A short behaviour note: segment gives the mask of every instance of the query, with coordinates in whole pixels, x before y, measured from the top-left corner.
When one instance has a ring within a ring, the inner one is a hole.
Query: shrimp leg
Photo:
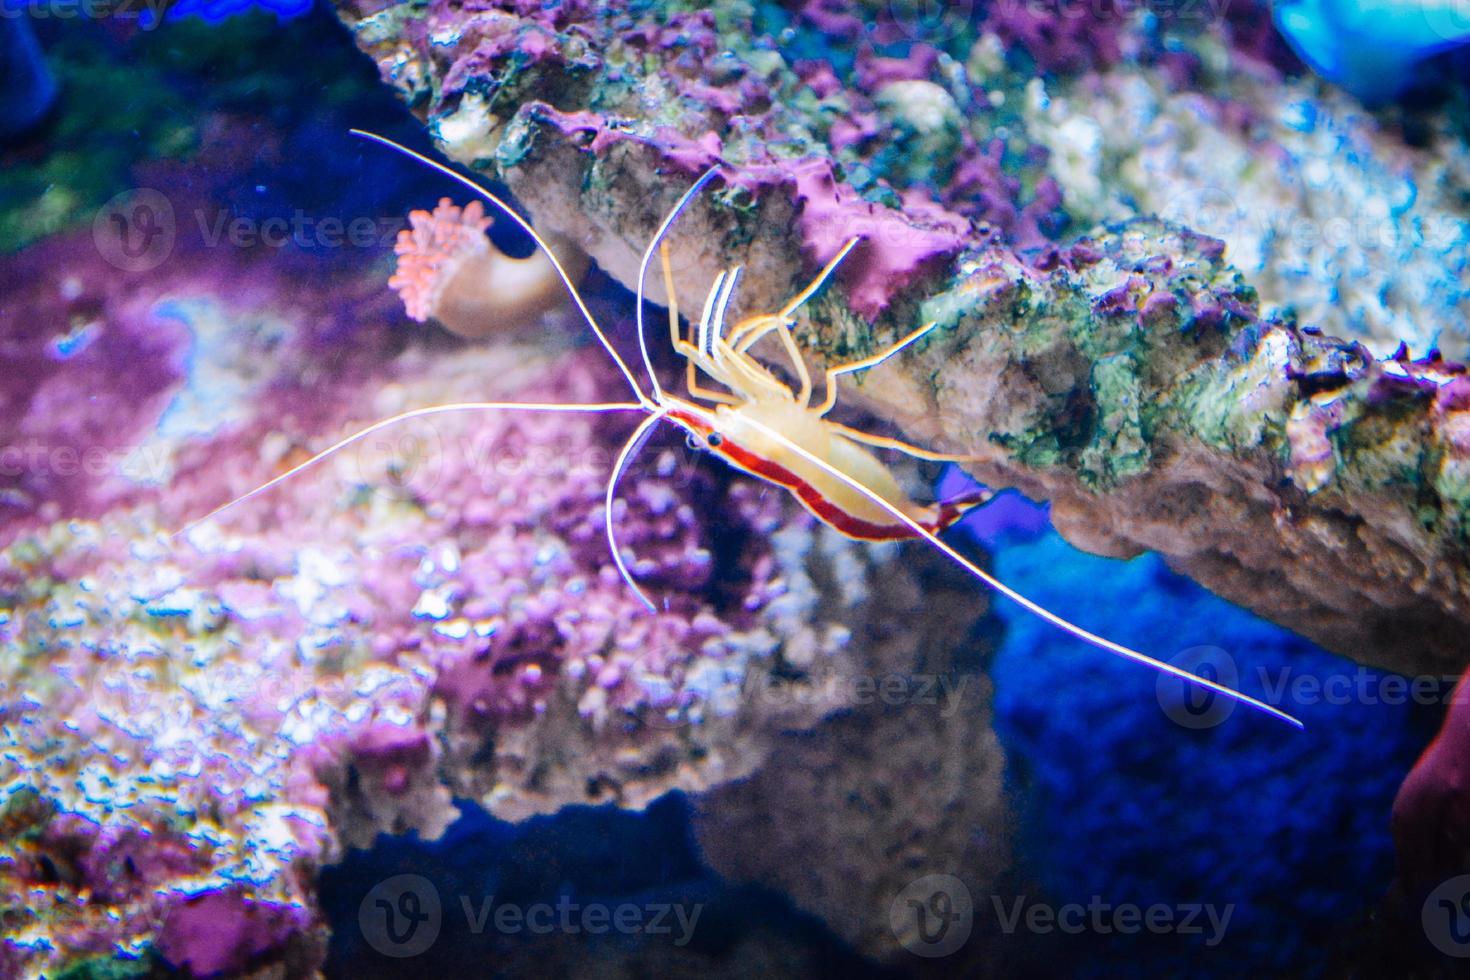
[[[844,365],[829,368],[825,373],[825,394],[823,402],[816,409],[819,417],[823,417],[835,406],[837,395],[837,377],[842,374],[854,373],[875,367],[921,338],[935,328],[936,322],[932,321],[905,336],[887,348],[866,358]]]
[[[685,358],[686,368],[686,389],[693,396],[721,404],[735,405],[741,401],[732,395],[707,389],[697,382],[696,363],[699,353],[697,348],[681,336],[679,326],[679,316],[668,245],[660,244],[660,255],[666,290],[669,300],[668,310],[671,344],[675,351]],[[706,318],[713,301],[714,292],[712,289],[711,302],[706,308]],[[716,290],[720,285],[717,279]]]
[[[895,438],[876,435],[828,420],[826,424],[852,440],[869,446],[896,451],[915,458],[926,461],[955,463],[972,462],[992,458],[983,454],[945,454],[922,448]]]

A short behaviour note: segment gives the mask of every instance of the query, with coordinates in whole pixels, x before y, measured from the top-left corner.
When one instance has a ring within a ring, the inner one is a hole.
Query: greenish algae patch
[[[1085,482],[1100,489],[1114,487],[1128,477],[1148,470],[1150,454],[1143,421],[1144,398],[1138,381],[1134,359],[1131,354],[1117,354],[1098,361],[1092,370],[1092,389],[1096,406],[1096,440],[1080,457],[1080,473]]]

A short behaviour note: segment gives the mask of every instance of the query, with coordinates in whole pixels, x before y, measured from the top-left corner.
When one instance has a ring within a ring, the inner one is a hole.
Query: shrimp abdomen
[[[936,533],[950,525],[981,499],[954,501],[939,505],[922,505],[912,500],[901,488],[890,469],[872,451],[836,431],[808,411],[795,404],[763,402],[719,408],[716,412],[721,440],[710,448],[738,468],[791,491],[811,513],[847,536],[867,540],[899,540],[917,537],[913,529],[849,484],[792,449],[792,445],[828,463]],[[770,439],[760,428],[781,433],[790,445]]]

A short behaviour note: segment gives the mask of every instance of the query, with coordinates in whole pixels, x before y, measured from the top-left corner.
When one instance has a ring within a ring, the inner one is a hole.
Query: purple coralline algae
[[[798,329],[816,361],[847,362],[932,319],[941,326],[924,342],[846,395],[923,443],[987,456],[973,471],[984,481],[1050,500],[1059,529],[1078,545],[1115,556],[1151,549],[1216,591],[1367,663],[1415,671],[1464,666],[1459,625],[1470,610],[1466,495],[1454,425],[1429,390],[1391,382],[1406,370],[1438,389],[1460,369],[1428,366],[1436,342],[1453,361],[1463,328],[1462,165],[1448,117],[1428,119],[1429,148],[1412,148],[1403,132],[1336,110],[1334,97],[1295,75],[1301,66],[1243,13],[1112,11],[1080,17],[1067,5],[1000,6],[971,16],[921,5],[814,2],[780,12],[719,3],[695,16],[654,3],[625,7],[341,3],[337,14],[449,156],[505,180],[539,221],[578,240],[610,275],[632,284],[639,248],[698,167],[718,162],[725,181],[692,206],[672,235],[681,307],[694,309],[720,268],[745,267],[737,313],[774,309],[801,287],[848,229],[870,235]],[[1225,215],[1359,215],[1394,234],[1385,249],[1351,234],[1284,239],[1270,220],[1246,226],[1188,203],[1223,188]],[[1415,369],[1389,356],[1401,338],[1411,345]],[[524,52],[505,39],[534,36]]]
[[[953,256],[963,243],[966,223],[936,206],[915,208],[914,212],[926,219],[919,223],[906,220],[899,212],[870,203],[834,180],[830,164],[817,160],[794,169],[795,198],[800,204],[800,227],[812,259],[820,266],[831,260],[848,240],[858,236],[865,243],[842,272],[853,282],[848,298],[855,312],[869,319],[881,314],[893,289],[909,283],[925,263]]]
[[[6,975],[48,973],[88,958],[165,961],[199,976],[233,975],[268,966],[299,975],[320,965],[327,935],[316,897],[317,870],[384,831],[436,835],[458,814],[451,797],[472,797],[509,820],[579,802],[640,806],[671,789],[704,790],[758,770],[780,732],[810,727],[846,702],[818,679],[844,678],[888,610],[870,594],[877,577],[906,582],[891,556],[822,532],[793,504],[656,440],[626,477],[613,516],[627,560],[661,608],[648,614],[615,571],[603,532],[603,490],[612,461],[636,416],[461,413],[404,423],[180,535],[170,534],[376,416],[453,399],[605,400],[622,382],[600,349],[559,350],[556,342],[442,349],[403,344],[404,321],[381,263],[334,283],[331,306],[293,284],[293,259],[243,266],[235,283],[195,274],[200,256],[183,246],[162,275],[95,275],[111,286],[100,295],[69,285],[71,273],[91,282],[88,248],[60,239],[19,257],[23,270],[37,263],[26,329],[7,339],[9,355],[38,369],[6,386],[13,437],[41,447],[12,473],[0,577],[0,896],[6,927],[0,954]],[[96,437],[109,451],[94,473],[56,484],[46,467]],[[802,697],[764,700],[747,694],[776,673]],[[59,361],[49,351],[80,326],[91,338]],[[323,350],[345,342],[352,356],[326,359]],[[127,465],[146,448],[151,469]],[[140,359],[149,373],[121,370]]]

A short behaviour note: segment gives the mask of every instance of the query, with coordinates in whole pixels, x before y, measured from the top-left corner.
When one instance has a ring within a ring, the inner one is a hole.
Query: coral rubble
[[[849,708],[807,731],[786,733],[774,746],[774,761],[748,778],[721,786],[696,799],[696,834],[708,860],[717,871],[736,881],[754,881],[777,888],[867,955],[893,962],[909,961],[890,920],[890,905],[911,881],[929,873],[958,873],[976,895],[993,887],[1010,865],[1014,815],[1003,787],[1006,760],[992,728],[990,683],[972,650],[954,640],[970,627],[974,589],[958,572],[949,580],[930,576],[921,595],[912,593],[915,581],[895,578],[882,582],[882,607],[922,610],[901,629],[895,621],[875,630],[882,640],[850,655],[859,659]],[[982,967],[992,948],[978,937],[945,966],[959,972]],[[772,691],[770,696],[789,697],[795,692]]]

